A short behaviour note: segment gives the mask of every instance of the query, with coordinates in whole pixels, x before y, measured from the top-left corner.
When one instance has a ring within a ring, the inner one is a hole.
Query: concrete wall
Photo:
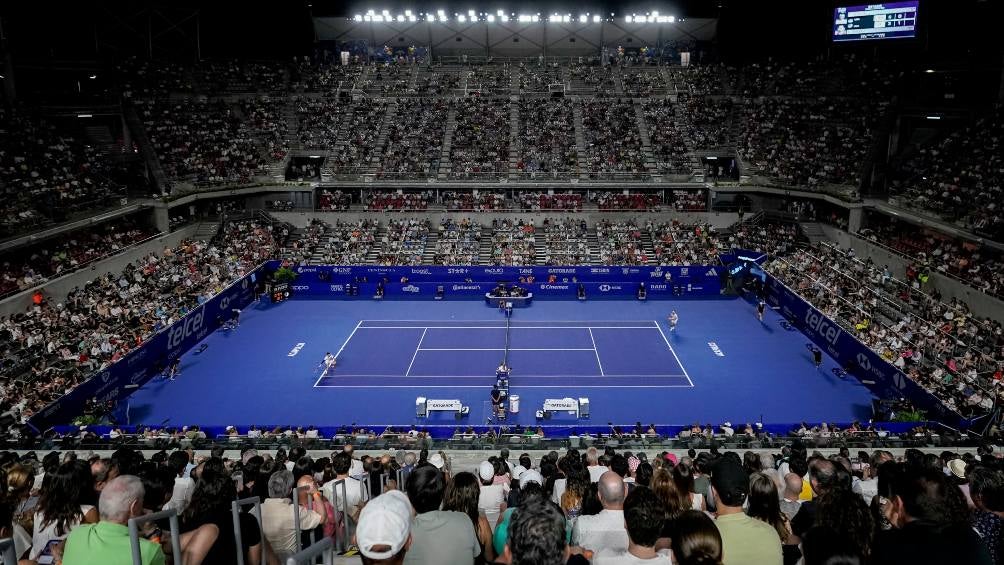
[[[988,295],[949,277],[932,272],[926,293],[936,289],[941,292],[945,301],[956,298],[967,304],[971,310],[981,316],[1004,322],[1004,301]],[[907,258],[832,226],[821,224],[828,238],[844,249],[853,248],[858,257],[863,259],[869,257],[878,265],[888,265],[896,277],[902,279],[910,262]]]
[[[356,221],[360,219],[376,219],[385,224],[391,220],[410,218],[427,219],[435,225],[448,216],[456,219],[473,218],[485,225],[490,224],[494,218],[508,218],[534,221],[535,225],[541,225],[545,218],[560,218],[573,217],[577,220],[585,219],[590,226],[601,220],[626,220],[633,219],[642,225],[649,220],[657,223],[675,220],[685,223],[708,223],[717,229],[724,229],[737,221],[737,214],[733,213],[702,212],[692,213],[665,212],[659,213],[641,213],[586,212],[573,214],[558,212],[532,214],[515,212],[507,213],[480,213],[476,214],[460,212],[443,213],[439,212],[414,212],[404,213],[352,211],[340,212],[296,211],[292,212],[271,212],[272,216],[280,220],[302,228],[315,218],[332,223],[339,221]]]
[[[83,286],[87,282],[102,274],[110,272],[116,273],[121,271],[127,264],[154,251],[159,254],[164,248],[176,246],[181,240],[192,236],[197,229],[197,225],[190,225],[171,233],[156,238],[130,249],[123,253],[95,263],[86,268],[53,280],[42,286],[44,290],[53,300],[60,301],[75,287]],[[0,315],[6,316],[23,311],[31,305],[31,295],[35,289],[31,289],[10,297],[0,302]]]

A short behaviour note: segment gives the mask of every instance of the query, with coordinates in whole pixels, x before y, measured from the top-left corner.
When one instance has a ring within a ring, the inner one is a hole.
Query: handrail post
[[[314,563],[318,556],[322,556],[324,565],[333,565],[333,554],[334,544],[330,538],[324,538],[305,549],[286,559],[285,565],[296,565]]]
[[[178,515],[176,510],[171,509],[128,519],[127,525],[129,533],[133,565],[143,565],[139,539],[139,525],[145,523],[165,518],[169,518],[173,556],[177,565],[183,565],[183,559],[181,547]],[[16,560],[8,562],[5,547],[4,561],[5,565],[8,563],[15,564]],[[9,551],[13,553],[13,545]]]
[[[233,522],[235,542],[237,551],[238,565],[244,565],[245,562],[244,558],[243,543],[240,525],[240,519],[239,515],[243,506],[252,505],[256,508],[253,514],[257,519],[260,531],[262,525],[260,497],[256,496],[232,501],[231,510]],[[261,535],[264,536],[263,530]]]

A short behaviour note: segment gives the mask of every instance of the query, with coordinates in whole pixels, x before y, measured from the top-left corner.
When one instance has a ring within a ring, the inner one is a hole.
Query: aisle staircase
[[[578,166],[580,171],[579,175],[580,179],[588,180],[589,176],[588,172],[589,168],[588,158],[584,136],[584,128],[581,102],[577,101],[572,104],[573,113],[574,133]]]
[[[371,155],[369,172],[375,174],[380,171],[380,164],[382,160],[382,155],[389,132],[390,126],[393,122],[398,110],[398,103],[396,97],[388,103],[386,111],[382,120],[373,151]]]
[[[798,225],[803,235],[813,244],[823,241],[827,241],[828,239],[819,222],[800,222]]]
[[[456,114],[457,110],[455,104],[451,104],[448,111],[438,171],[437,178],[441,180],[447,179],[452,169],[452,163],[450,156],[452,145],[452,139],[456,129],[457,121]]]
[[[437,247],[438,237],[438,231],[434,228],[429,230],[427,237],[426,244],[422,258],[422,264],[427,265],[431,265],[435,264],[435,255]]]
[[[648,172],[653,175],[657,175],[659,171],[656,163],[648,130],[644,114],[644,110],[641,98],[636,98],[632,101],[635,113],[636,124],[638,128],[642,147],[642,151],[644,158],[644,164]],[[654,177],[655,182],[662,179],[658,177]]]

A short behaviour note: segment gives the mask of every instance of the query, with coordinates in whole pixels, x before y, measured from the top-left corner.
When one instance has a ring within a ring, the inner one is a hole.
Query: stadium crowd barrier
[[[27,423],[39,434],[55,425],[70,422],[73,418],[82,413],[87,402],[92,400],[100,403],[117,402],[125,398],[167,367],[171,360],[181,355],[219,327],[232,316],[232,308],[243,309],[255,299],[255,283],[260,267],[239,279],[170,326],[150,338],[140,347],[132,351],[117,362],[98,372],[69,392],[30,418]]]
[[[377,286],[383,281],[384,297],[412,299],[423,297],[433,298],[441,291],[444,298],[455,298],[483,300],[485,293],[491,292],[499,282],[518,285],[533,293],[534,297],[576,298],[580,284],[589,298],[634,298],[641,284],[645,283],[648,298],[714,297],[721,294],[724,271],[721,266],[707,265],[703,266],[573,267],[442,267],[310,266],[295,267],[298,277],[290,285],[292,297],[309,298],[348,297],[351,286],[357,290],[352,297],[368,300],[377,293]],[[279,262],[272,262],[266,268],[278,268]],[[519,282],[531,276],[534,283]]]
[[[969,427],[973,422],[952,409],[905,374],[846,331],[837,323],[830,319],[773,276],[766,274],[767,301],[771,306],[776,307],[792,326],[805,335],[818,347],[839,363],[845,372],[853,376],[879,398],[886,399],[906,398],[915,406],[925,412],[931,419],[955,426]]]

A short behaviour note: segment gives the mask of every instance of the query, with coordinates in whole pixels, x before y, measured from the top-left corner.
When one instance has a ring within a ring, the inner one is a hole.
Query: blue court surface
[[[200,354],[196,348],[183,356],[180,375],[172,382],[157,377],[130,397],[129,416],[131,424],[267,425],[368,426],[403,425],[483,425],[490,411],[489,394],[506,351],[507,321],[498,310],[475,301],[293,301],[275,305],[261,303],[244,310],[238,330],[218,330],[203,341],[210,347]],[[756,319],[754,306],[740,299],[696,301],[537,301],[528,308],[515,310],[508,332],[508,364],[512,367],[511,394],[520,396],[520,413],[510,416],[508,423],[535,424],[534,414],[547,398],[589,397],[592,415],[585,425],[649,423],[661,425],[732,422],[796,423],[803,420],[844,423],[869,417],[871,393],[852,378],[839,378],[829,358],[819,370],[813,365],[805,336],[786,327],[779,315],[769,310],[763,323]],[[461,422],[442,412],[420,421],[415,418],[415,397],[460,399],[472,413]],[[326,352],[337,354],[337,368],[325,373],[321,363]],[[671,308],[680,313],[679,327],[671,332],[665,320]],[[556,415],[550,424],[572,425],[575,417]]]

